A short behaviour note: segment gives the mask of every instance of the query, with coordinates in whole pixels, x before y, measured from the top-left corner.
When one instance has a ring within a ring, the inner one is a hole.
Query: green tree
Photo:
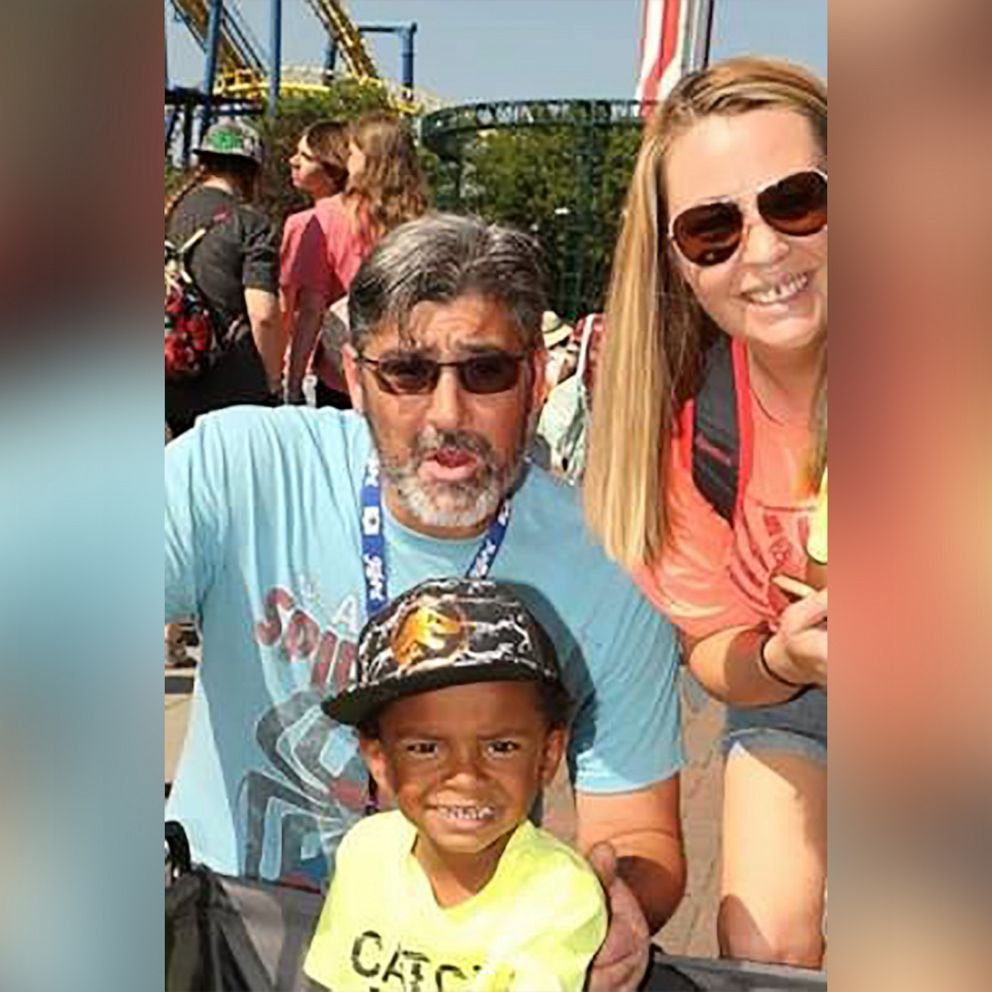
[[[544,121],[536,108],[529,111],[527,125],[480,130],[447,149],[449,156],[436,170],[441,181],[435,191],[438,204],[447,209],[476,214],[489,221],[509,224],[536,235],[544,249],[553,307],[568,320],[602,308],[615,240],[640,136],[638,124],[605,125],[575,111],[548,115]]]

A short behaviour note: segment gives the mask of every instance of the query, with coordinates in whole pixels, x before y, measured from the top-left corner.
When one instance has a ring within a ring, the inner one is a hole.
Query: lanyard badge
[[[373,452],[367,461],[361,492],[362,563],[366,595],[366,615],[370,617],[389,604],[388,580],[382,512],[380,466],[377,454]],[[504,540],[510,519],[511,501],[507,497],[501,503],[481,542],[466,572],[466,578],[486,578]]]

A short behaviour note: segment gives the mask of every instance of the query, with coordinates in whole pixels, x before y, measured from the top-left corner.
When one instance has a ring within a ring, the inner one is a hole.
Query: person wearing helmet
[[[192,378],[167,378],[165,385],[166,421],[174,437],[188,429],[199,414],[237,404],[272,405],[279,388],[285,343],[278,307],[278,248],[267,217],[253,206],[261,163],[261,143],[258,133],[247,123],[230,119],[210,126],[197,150],[198,168],[169,200],[165,208],[166,236],[174,244],[182,244],[201,227],[209,227],[189,257],[189,271],[210,308],[217,337],[217,354],[207,370]]]

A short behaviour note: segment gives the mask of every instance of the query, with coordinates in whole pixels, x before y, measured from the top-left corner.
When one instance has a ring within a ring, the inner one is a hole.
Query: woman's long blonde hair
[[[803,68],[780,60],[748,57],[726,60],[683,78],[647,123],[626,202],[625,217],[615,253],[605,315],[606,330],[593,403],[589,459],[583,485],[586,519],[610,556],[628,568],[656,559],[670,531],[665,479],[673,432],[682,406],[697,390],[706,346],[721,332],[703,311],[678,270],[667,242],[668,216],[665,177],[666,158],[674,141],[696,122],[712,114],[735,115],[763,108],[784,108],[807,117],[825,157],[827,141],[827,100],[825,84]]]
[[[351,127],[349,137],[365,155],[364,167],[358,175],[349,177],[345,197],[355,214],[364,237],[372,245],[394,228],[425,213],[428,207],[427,188],[417,156],[416,148],[408,125],[395,115],[377,110],[362,116]]]

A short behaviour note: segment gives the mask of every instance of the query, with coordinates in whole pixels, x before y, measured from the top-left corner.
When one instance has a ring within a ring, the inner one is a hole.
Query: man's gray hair
[[[541,343],[542,316],[547,307],[545,277],[540,248],[532,238],[520,231],[453,214],[431,214],[401,225],[385,236],[362,264],[349,289],[348,307],[351,343],[360,351],[371,335],[387,325],[396,325],[404,335],[413,307],[424,301],[448,303],[465,296],[478,296],[502,304],[520,330],[526,347],[535,347]]]

